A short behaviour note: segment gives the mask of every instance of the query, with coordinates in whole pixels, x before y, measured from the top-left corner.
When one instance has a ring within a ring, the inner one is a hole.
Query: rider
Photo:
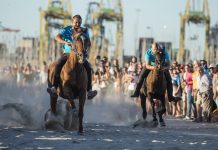
[[[88,51],[91,46],[90,37],[89,39],[89,34],[86,28],[81,27],[82,19],[80,15],[75,15],[72,19],[72,26],[70,25],[63,28],[60,32],[55,38],[56,41],[62,44],[63,44],[63,53],[61,57],[61,58],[58,59],[57,64],[55,69],[55,73],[54,78],[53,85],[50,90],[51,90],[52,93],[57,94],[57,88],[59,84],[60,78],[60,73],[63,66],[66,62],[73,46],[72,43],[74,38],[80,34],[81,33],[84,35],[87,40],[87,48],[85,54],[84,54],[87,59]],[[97,91],[96,90],[92,91],[92,69],[90,63],[89,63],[86,58],[83,64],[87,72],[88,78],[88,84],[87,89],[88,93],[87,95],[88,99],[91,99],[97,95]]]
[[[164,50],[164,57],[165,63],[164,70],[165,70],[164,72],[167,83],[167,90],[168,98],[169,102],[174,101],[174,102],[180,100],[180,98],[176,97],[173,96],[173,92],[172,79],[169,72],[168,68],[170,67],[170,60],[169,55],[165,49],[165,47],[154,42],[152,45],[152,48],[151,48],[146,51],[145,58],[145,68],[144,66],[140,75],[139,80],[137,84],[136,88],[132,96],[130,97],[138,97],[140,93],[140,90],[142,86],[143,82],[147,77],[150,71],[155,69],[155,55],[157,51],[158,48],[162,48],[160,49]]]

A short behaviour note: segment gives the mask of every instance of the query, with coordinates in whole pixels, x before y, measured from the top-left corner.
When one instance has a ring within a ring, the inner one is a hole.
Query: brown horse
[[[72,109],[75,108],[75,104],[73,100],[77,97],[79,98],[79,111],[78,115],[79,119],[79,133],[83,133],[83,118],[84,106],[86,98],[87,86],[88,79],[87,78],[87,73],[84,66],[83,65],[83,51],[85,50],[84,45],[85,41],[85,37],[81,34],[75,38],[73,44],[74,48],[69,55],[67,60],[62,69],[60,75],[60,82],[57,91],[58,94],[56,95],[50,93],[50,106],[53,113],[56,113],[56,107],[58,96],[68,100],[71,105]],[[53,62],[49,67],[48,74],[48,87],[52,87],[52,82],[54,79],[54,73],[57,62]]]
[[[167,87],[166,79],[165,78],[164,71],[162,68],[164,64],[164,58],[163,60],[164,52],[159,48],[158,48],[155,58],[156,69],[151,71],[150,72],[144,84],[142,91],[140,95],[141,99],[141,104],[143,111],[143,118],[145,119],[147,115],[146,106],[146,95],[150,102],[152,109],[153,117],[153,121],[154,125],[158,125],[157,118],[156,119],[155,100],[154,100],[155,98],[157,102],[157,99],[160,100],[161,106],[157,107],[160,108],[157,113],[158,113],[160,125],[163,126],[165,126],[164,119],[163,121],[162,115],[166,112],[165,101],[165,95]]]

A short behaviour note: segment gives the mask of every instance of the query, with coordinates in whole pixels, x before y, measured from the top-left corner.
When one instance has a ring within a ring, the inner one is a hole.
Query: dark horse
[[[75,104],[73,100],[77,97],[79,98],[79,111],[78,115],[79,119],[79,133],[83,133],[83,118],[84,106],[86,98],[87,86],[88,79],[87,78],[87,74],[84,66],[83,65],[83,59],[84,61],[83,54],[84,49],[85,51],[84,45],[85,41],[85,37],[81,34],[74,39],[74,48],[69,55],[67,60],[62,69],[60,75],[60,81],[58,89],[57,88],[58,95],[54,95],[50,93],[50,105],[51,109],[54,114],[56,113],[56,108],[58,96],[68,100],[71,105],[72,108],[75,108]],[[54,73],[57,62],[53,62],[49,67],[48,74],[48,87],[52,87],[52,82],[54,78]]]
[[[167,85],[165,77],[163,68],[164,62],[164,53],[162,49],[158,48],[155,57],[155,66],[156,64],[155,70],[150,71],[142,89],[141,92],[140,96],[141,100],[141,106],[143,110],[143,117],[145,120],[147,116],[146,105],[146,96],[150,102],[152,108],[153,118],[153,123],[157,125],[158,124],[156,115],[155,104],[155,99],[156,101],[158,100],[160,101],[160,105],[158,110],[157,111],[159,118],[160,127],[161,126],[165,126],[165,123],[162,117],[162,115],[166,112],[165,101],[165,95],[167,87]]]

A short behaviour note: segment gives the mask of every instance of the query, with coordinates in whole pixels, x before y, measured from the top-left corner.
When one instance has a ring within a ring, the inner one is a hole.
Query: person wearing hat
[[[209,66],[210,74],[212,77],[216,74],[217,70],[216,65],[214,64],[210,64]]]

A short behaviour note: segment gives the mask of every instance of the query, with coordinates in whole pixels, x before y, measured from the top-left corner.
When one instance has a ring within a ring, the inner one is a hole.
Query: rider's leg
[[[168,100],[169,102],[174,101],[178,101],[182,99],[178,97],[174,97],[173,94],[173,90],[172,79],[170,74],[168,70],[167,70],[164,72],[167,83],[167,88]]]
[[[96,90],[92,91],[92,70],[91,65],[86,59],[83,64],[86,70],[88,78],[88,83],[87,87],[88,95],[88,99],[91,99],[97,95],[97,91]]]
[[[83,64],[87,72],[88,80],[87,91],[92,90],[92,69],[90,63],[87,61],[85,61],[84,64]]]
[[[64,54],[61,56],[62,57],[58,59],[57,64],[55,67],[54,79],[52,84],[54,85],[52,86],[51,90],[53,93],[57,93],[57,88],[59,84],[60,80],[60,73],[63,66],[66,62],[69,55],[68,54]]]
[[[139,77],[138,84],[137,82],[136,88],[133,94],[133,95],[130,96],[132,97],[139,97],[141,87],[142,87],[144,81],[147,77],[150,71],[151,70],[149,70],[144,67],[143,68]]]

